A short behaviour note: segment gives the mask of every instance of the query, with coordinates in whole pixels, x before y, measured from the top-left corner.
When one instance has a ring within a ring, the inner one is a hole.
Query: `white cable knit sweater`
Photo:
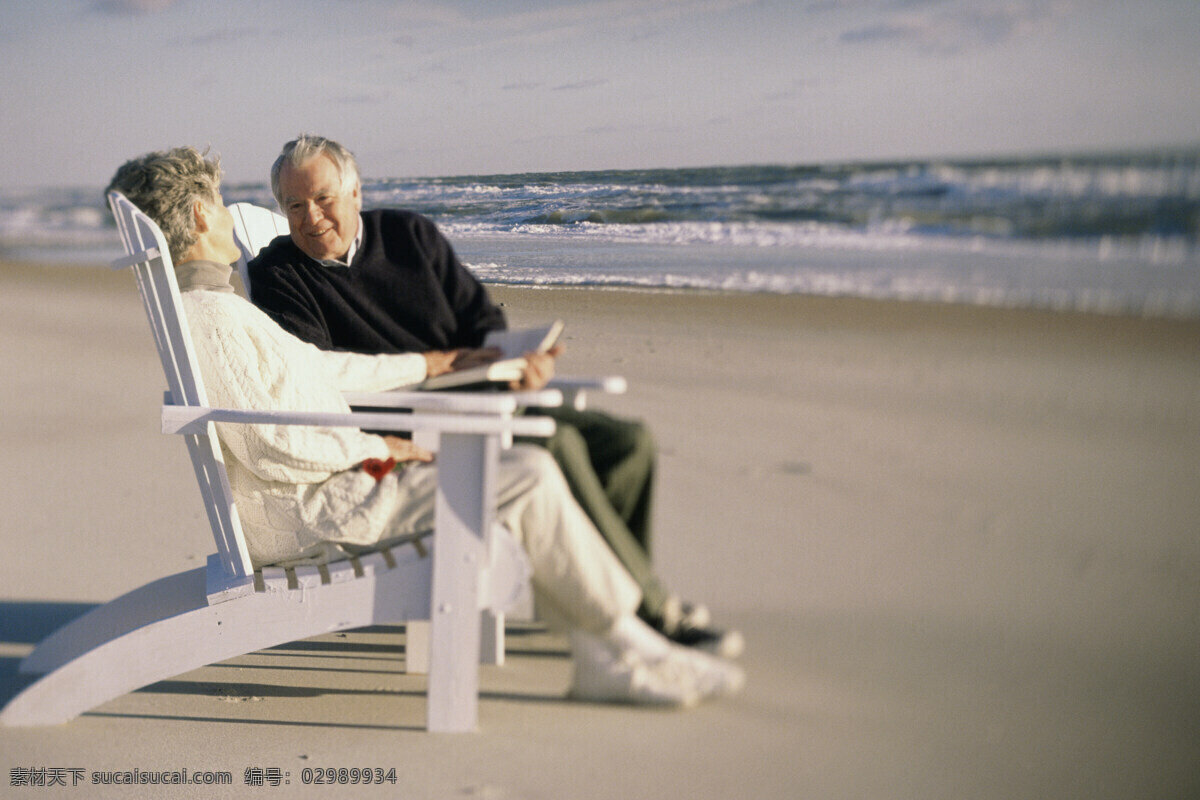
[[[307,561],[322,562],[345,554],[340,544],[370,546],[388,534],[387,527],[404,499],[395,473],[378,483],[358,467],[364,459],[389,457],[383,438],[351,428],[217,423],[217,430],[252,561],[256,566]],[[181,295],[209,404],[214,407],[349,412],[341,391],[380,391],[417,383],[426,377],[426,361],[420,354],[370,356],[352,353],[323,351],[288,334],[259,309],[235,294],[194,289]]]

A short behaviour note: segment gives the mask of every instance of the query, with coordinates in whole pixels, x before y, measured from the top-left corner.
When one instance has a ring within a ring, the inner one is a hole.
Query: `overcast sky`
[[[805,163],[904,157],[1002,155],[1200,143],[1200,0],[395,0],[0,0],[0,132],[3,142],[0,178],[6,186],[103,185],[123,159],[177,144],[210,145],[222,155],[228,181],[262,181],[281,143],[302,131],[333,136],[356,152],[367,178],[758,163]]]

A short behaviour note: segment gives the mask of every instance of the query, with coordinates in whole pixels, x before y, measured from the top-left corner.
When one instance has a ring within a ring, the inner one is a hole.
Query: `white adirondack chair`
[[[169,384],[162,412],[162,432],[184,435],[218,549],[206,566],[164,578],[127,593],[72,622],[43,641],[21,664],[22,673],[46,673],[7,703],[0,718],[6,726],[62,723],[108,700],[163,679],[231,657],[318,634],[381,623],[432,619],[426,727],[432,731],[472,731],[477,721],[478,658],[481,651],[480,608],[502,612],[528,581],[528,563],[512,536],[494,524],[494,473],[499,448],[513,435],[545,436],[553,432],[553,422],[542,417],[513,417],[518,400],[510,395],[394,393],[359,400],[413,409],[413,414],[280,412],[209,408],[196,365],[170,258],[158,226],[117,192],[109,196],[128,255],[113,267],[133,267]],[[439,481],[432,560],[417,543],[380,550],[348,561],[315,567],[253,571],[212,423],[227,422],[351,426],[379,430],[434,431],[439,438]],[[554,392],[541,392],[536,400],[551,405]]]

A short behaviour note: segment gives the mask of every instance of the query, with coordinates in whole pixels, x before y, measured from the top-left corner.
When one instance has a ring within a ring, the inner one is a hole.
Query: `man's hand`
[[[411,440],[384,434],[383,438],[387,446],[390,456],[399,463],[412,462],[431,462],[435,459],[433,453],[414,444]]]
[[[476,349],[464,348],[450,351],[428,351],[424,353],[427,365],[427,377],[435,377],[446,373],[488,364],[498,359],[501,354],[497,348],[482,348]]]
[[[555,360],[564,350],[563,345],[558,345],[544,353],[528,353],[524,357],[528,363],[523,375],[522,380],[511,383],[509,388],[518,391],[535,391],[545,387],[549,381],[553,378],[555,369]]]

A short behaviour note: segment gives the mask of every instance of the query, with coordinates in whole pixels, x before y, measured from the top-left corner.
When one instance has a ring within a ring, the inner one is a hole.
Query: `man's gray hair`
[[[198,240],[192,209],[197,200],[211,206],[218,198],[221,173],[219,156],[207,157],[207,150],[203,153],[193,147],[187,146],[150,153],[127,162],[118,169],[105,192],[119,191],[157,224],[163,233],[173,261],[177,264]]]
[[[302,134],[283,146],[281,153],[272,166],[270,175],[272,192],[280,208],[284,208],[280,185],[280,175],[285,164],[289,164],[294,168],[298,168],[314,158],[324,154],[332,161],[338,171],[341,181],[341,190],[346,191],[359,184],[360,175],[355,157],[352,153],[338,142],[324,137],[307,134]]]

